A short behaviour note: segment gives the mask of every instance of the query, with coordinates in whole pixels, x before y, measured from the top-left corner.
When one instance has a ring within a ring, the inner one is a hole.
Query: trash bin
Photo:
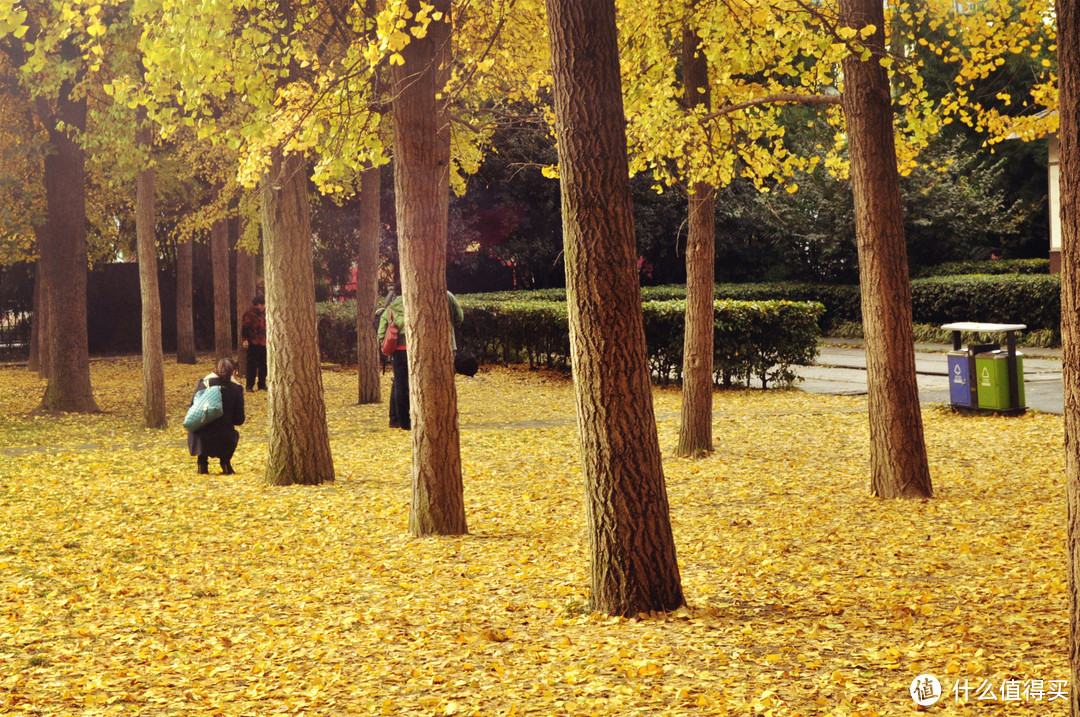
[[[975,355],[999,349],[1001,345],[994,343],[990,344],[973,344],[962,350],[954,350],[947,354],[950,400],[951,405],[966,408],[974,408],[978,406],[977,393],[977,384],[974,380],[975,370]]]
[[[953,406],[970,407],[977,405],[975,387],[970,380],[973,369],[972,354],[967,350],[960,350],[947,353],[950,401]]]
[[[1019,404],[1014,407],[1010,398],[1009,355],[1007,350],[996,350],[975,354],[975,381],[978,407],[982,409],[998,410],[1000,411],[1025,408],[1025,402],[1022,354],[1016,352],[1017,372],[1017,387]]]

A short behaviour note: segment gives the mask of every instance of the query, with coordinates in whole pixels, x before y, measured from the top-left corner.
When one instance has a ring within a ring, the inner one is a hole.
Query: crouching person
[[[235,368],[234,362],[226,357],[218,361],[215,371],[209,374],[197,383],[195,393],[216,385],[221,387],[223,415],[197,430],[188,433],[189,454],[197,457],[197,473],[208,474],[208,460],[212,457],[219,458],[222,474],[234,474],[231,461],[238,444],[239,434],[235,427],[245,422],[244,388],[232,379]]]

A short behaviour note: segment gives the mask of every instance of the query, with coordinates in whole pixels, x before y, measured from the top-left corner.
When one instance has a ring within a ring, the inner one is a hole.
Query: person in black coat
[[[195,394],[213,385],[221,386],[223,415],[219,418],[197,430],[188,433],[188,445],[190,455],[197,456],[197,469],[200,474],[208,474],[208,459],[213,456],[219,459],[223,474],[234,474],[231,459],[238,444],[239,434],[235,427],[244,423],[245,419],[243,387],[231,379],[236,367],[232,360],[225,358],[218,361],[215,371],[202,379],[196,385]]]

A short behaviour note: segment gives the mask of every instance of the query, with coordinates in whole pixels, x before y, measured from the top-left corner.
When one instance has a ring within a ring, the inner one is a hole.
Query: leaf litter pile
[[[706,460],[664,460],[687,609],[628,620],[587,612],[588,551],[571,384],[563,376],[495,367],[458,382],[464,482],[470,535],[420,540],[407,535],[410,436],[387,426],[387,405],[356,406],[354,374],[329,367],[323,374],[337,482],[317,487],[274,488],[261,485],[266,449],[266,393],[249,394],[233,476],[197,476],[180,425],[194,383],[207,367],[166,364],[170,429],[142,429],[137,357],[91,364],[99,415],[31,416],[45,384],[23,367],[0,367],[0,713],[48,715],[724,715],[909,714],[916,708],[908,689],[920,673],[938,677],[943,698],[927,710],[961,714],[1066,714],[1067,641],[1061,417],[1033,413],[1023,418],[962,417],[936,406],[923,411],[937,497],[928,501],[879,501],[869,496],[866,399],[754,390],[717,393],[715,404],[716,453]],[[669,457],[677,441],[679,393],[655,390],[661,445]]]

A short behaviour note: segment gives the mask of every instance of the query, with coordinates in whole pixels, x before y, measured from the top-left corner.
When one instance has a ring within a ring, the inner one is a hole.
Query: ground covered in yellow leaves
[[[717,393],[715,411],[716,455],[703,461],[667,458],[665,469],[688,609],[632,620],[587,614],[587,554],[571,385],[558,375],[494,367],[458,381],[469,536],[420,540],[407,536],[409,437],[386,427],[386,406],[355,405],[355,377],[339,369],[324,372],[336,481],[320,488],[262,486],[266,429],[266,393],[250,394],[234,476],[197,476],[179,425],[193,385],[208,367],[166,365],[171,428],[161,432],[140,428],[140,362],[127,358],[93,362],[93,384],[102,415],[32,417],[44,384],[22,367],[0,367],[0,713],[54,715],[540,715],[909,714],[916,708],[908,689],[918,674],[935,674],[945,695],[928,710],[956,714],[1066,714],[1067,647],[1061,419],[1047,414],[1012,419],[960,417],[943,408],[927,408],[925,422],[937,497],[931,501],[881,502],[868,496],[866,399],[756,390]],[[661,444],[670,456],[678,432],[678,391],[656,389]]]

